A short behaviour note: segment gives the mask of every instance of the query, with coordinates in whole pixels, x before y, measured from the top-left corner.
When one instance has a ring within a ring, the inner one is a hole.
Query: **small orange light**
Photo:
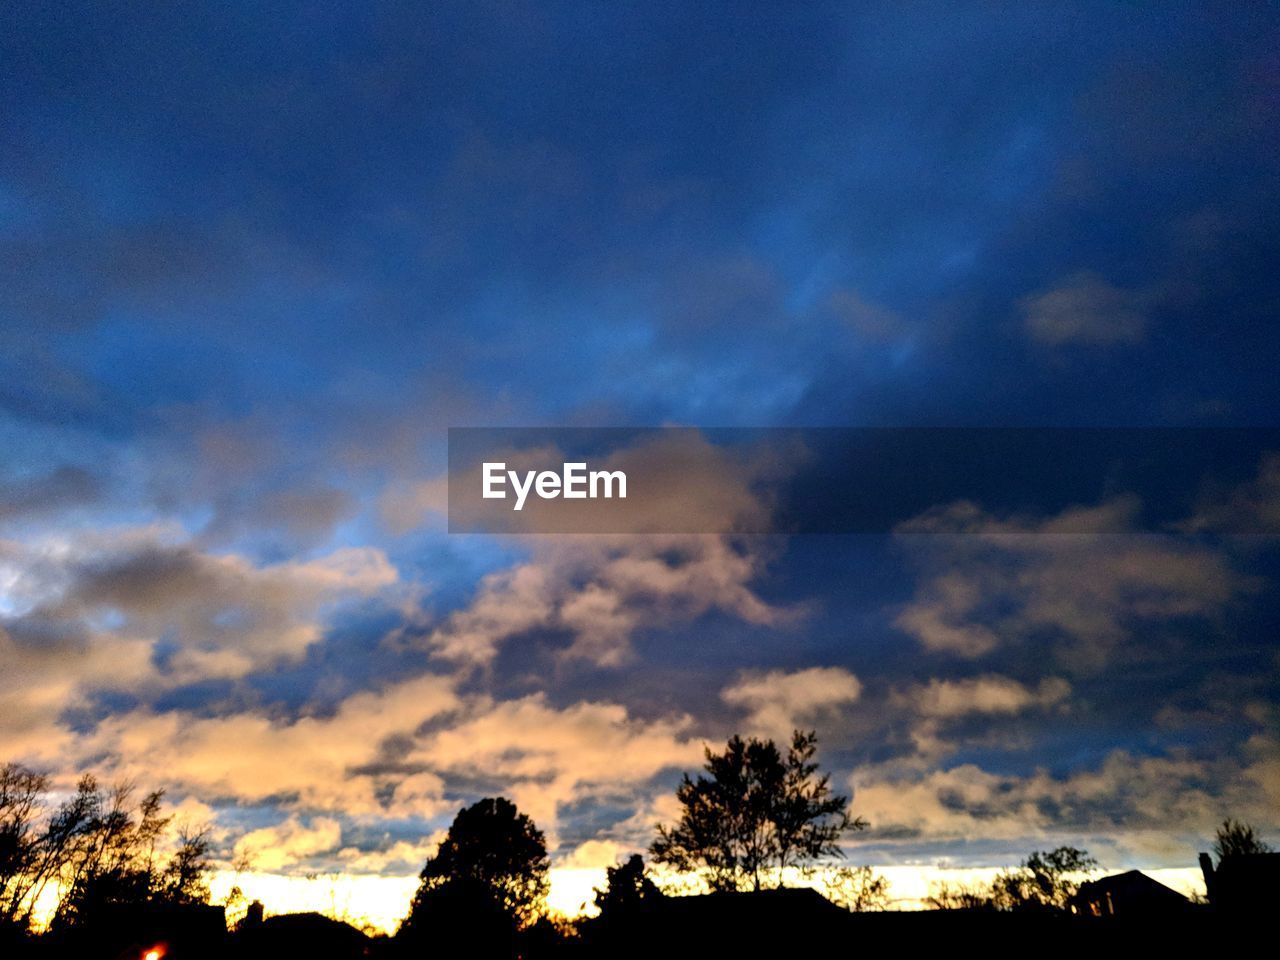
[[[163,950],[154,946],[143,954],[142,960],[162,960],[163,956]]]

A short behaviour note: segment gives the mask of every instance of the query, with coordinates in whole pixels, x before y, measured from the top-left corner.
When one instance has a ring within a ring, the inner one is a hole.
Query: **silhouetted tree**
[[[1272,848],[1260,839],[1251,825],[1229,817],[1217,828],[1213,849],[1220,865],[1224,859],[1232,856],[1272,852]]]
[[[570,956],[581,956],[573,950],[580,945],[580,933],[576,924],[565,917],[543,913],[533,924],[520,931],[517,951],[520,960],[540,960]],[[479,957],[474,950],[468,949],[461,955],[469,957]]]
[[[0,767],[0,924],[11,929],[25,930],[29,928],[33,911],[45,890],[65,877],[91,823],[97,790],[93,777],[82,778],[74,795],[50,813],[48,809],[49,777],[17,764],[8,763]]]
[[[154,896],[161,901],[174,904],[200,904],[208,902],[210,895],[207,879],[209,846],[206,834],[202,831],[194,831],[184,827],[178,831],[178,847],[159,874]]]
[[[105,792],[99,789],[93,777],[84,777],[80,785],[81,809],[87,814],[72,845],[60,880],[63,892],[53,919],[56,927],[85,927],[108,908],[149,904],[188,905],[208,902],[208,845],[203,833],[179,829],[177,850],[163,860],[156,852],[173,819],[161,814],[163,790],[148,792],[134,809],[132,784],[120,784]]]
[[[47,777],[15,764],[0,765],[0,919],[5,927],[26,926],[25,917],[32,891],[35,867],[41,858],[41,838],[37,823],[43,807],[44,795],[48,787]]]
[[[628,860],[615,866],[606,868],[606,885],[604,889],[596,889],[594,901],[601,917],[606,919],[631,912],[637,908],[654,902],[664,896],[655,884],[646,876],[643,858],[638,854],[633,854]]]
[[[853,912],[863,912],[883,910],[889,906],[889,881],[882,875],[876,874],[870,866],[841,867],[833,871],[825,880],[826,895],[829,900]]]
[[[1017,869],[1000,873],[992,883],[992,900],[997,909],[1066,911],[1080,884],[1069,875],[1087,873],[1098,867],[1097,861],[1084,850],[1068,846],[1063,846],[1047,852],[1034,851]]]
[[[507,799],[500,797],[484,799],[459,812],[435,855],[427,861],[420,875],[421,883],[397,937],[404,943],[472,944],[474,955],[499,955],[514,949],[516,931],[533,923],[542,909],[548,888],[549,865],[543,833]]]
[[[87,822],[73,849],[54,921],[57,927],[84,926],[104,909],[113,905],[142,903],[149,900],[154,881],[153,866],[155,842],[169,822],[159,814],[162,794],[157,791],[146,795],[139,805],[137,818],[130,811],[131,786],[122,783],[108,793],[100,792],[92,778],[86,778],[90,808]]]
[[[157,846],[171,819],[160,815],[163,792],[148,793],[133,811],[130,788],[125,784],[105,793],[91,775],[82,777],[72,798],[53,809],[48,802],[49,778],[14,763],[0,767],[0,924],[15,930],[27,930],[35,905],[47,889],[60,891],[53,921],[58,928],[83,928],[98,911],[111,906],[156,903],[207,903],[207,844],[200,833],[180,832],[177,852],[163,860],[157,856]]]
[[[700,870],[714,890],[761,889],[771,872],[781,886],[784,868],[843,854],[837,842],[847,830],[864,828],[866,822],[850,817],[847,797],[831,793],[828,774],[819,775],[815,761],[816,733],[796,731],[784,757],[773,740],[730,738],[723,753],[705,750],[707,775],[694,779],[685,774],[676,794],[683,808],[680,820],[670,828],[661,824],[651,850],[654,860],[682,870]]]

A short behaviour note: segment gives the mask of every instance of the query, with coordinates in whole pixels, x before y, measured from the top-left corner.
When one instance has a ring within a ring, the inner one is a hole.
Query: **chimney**
[[[1205,883],[1207,897],[1212,901],[1214,894],[1214,889],[1215,869],[1211,857],[1208,853],[1202,852],[1199,855],[1199,863]]]

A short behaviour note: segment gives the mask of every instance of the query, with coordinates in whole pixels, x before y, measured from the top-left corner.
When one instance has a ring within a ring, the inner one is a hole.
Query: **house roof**
[[[1105,877],[1082,884],[1077,895],[1079,899],[1086,901],[1095,901],[1110,895],[1114,900],[1127,901],[1137,900],[1152,901],[1162,901],[1171,904],[1185,905],[1189,902],[1184,895],[1163,884],[1138,870],[1132,870]]]

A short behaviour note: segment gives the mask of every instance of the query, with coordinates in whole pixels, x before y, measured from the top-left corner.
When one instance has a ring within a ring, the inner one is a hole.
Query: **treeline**
[[[49,933],[54,938],[106,928],[143,908],[179,913],[208,903],[209,847],[203,834],[186,830],[161,813],[162,791],[137,796],[128,784],[105,790],[87,775],[67,800],[51,805],[49,778],[16,764],[0,766],[0,932],[12,939],[28,936],[38,903],[55,896]],[[491,796],[460,810],[420,875],[419,886],[396,936],[382,940],[378,951],[408,956],[441,951],[478,957],[617,955],[639,929],[692,922],[668,908],[698,906],[697,902],[664,896],[638,854],[608,869],[605,887],[595,892],[596,917],[571,921],[551,916],[546,908],[550,863],[543,832],[508,799]],[[699,889],[721,894],[754,891],[768,898],[790,875],[824,876],[828,900],[854,912],[884,910],[888,904],[887,882],[868,867],[833,867],[846,833],[866,827],[816,764],[815,733],[796,731],[785,748],[771,740],[731,738],[720,751],[706,750],[703,772],[684,776],[677,790],[681,813],[673,823],[657,825],[650,858],[698,880]],[[989,885],[937,887],[926,905],[943,911],[1069,914],[1081,882],[1099,866],[1085,850],[1067,846],[1032,854],[1015,869],[1002,871]],[[1219,828],[1214,848],[1220,860],[1268,849],[1249,826],[1229,819]],[[790,898],[786,910],[839,910],[815,897],[819,905]],[[242,924],[240,946],[255,942]],[[726,903],[739,898],[706,898],[701,904]],[[831,917],[818,912],[813,922],[828,923]]]
[[[1002,871],[987,885],[963,885],[939,884],[926,901],[928,908],[943,910],[987,910],[1051,912],[1066,913],[1079,890],[1079,877],[1088,875],[1098,867],[1097,860],[1083,850],[1069,846],[1062,846],[1047,852],[1035,851],[1015,869]]]
[[[664,895],[648,876],[640,854],[607,870],[606,887],[595,892],[596,918],[572,924],[550,918],[544,906],[550,868],[542,832],[506,798],[488,798],[460,811],[435,855],[424,866],[418,891],[395,939],[400,947],[416,953],[422,948],[468,950],[475,956],[545,955],[574,944],[601,942],[642,916],[651,916]],[[706,888],[719,893],[780,887],[788,870],[802,870],[841,853],[839,842],[849,831],[865,828],[865,821],[850,815],[848,798],[834,792],[815,760],[817,741],[815,732],[795,731],[788,746],[780,747],[772,740],[731,737],[722,751],[705,750],[704,773],[684,776],[676,792],[682,814],[673,824],[659,825],[650,852],[654,861],[700,877]],[[838,874],[830,890],[852,907],[863,909],[884,904],[886,884],[863,869]]]
[[[1069,913],[1080,889],[1081,881],[1097,870],[1099,862],[1083,850],[1066,845],[1047,852],[1035,851],[1016,868],[1002,871],[987,885],[940,884],[926,901],[927,908],[944,910]],[[1273,852],[1251,825],[1229,817],[1216,830],[1212,848],[1219,868],[1227,859]]]
[[[114,924],[144,908],[180,908],[208,903],[209,846],[203,833],[183,830],[161,813],[162,791],[138,796],[130,784],[103,789],[91,775],[81,779],[73,796],[54,805],[49,777],[14,763],[0,767],[0,925],[8,939],[29,935],[37,912],[54,896],[50,933],[55,937]],[[706,750],[704,773],[683,779],[677,791],[682,813],[673,824],[659,826],[650,852],[655,861],[695,875],[712,891],[758,890],[782,885],[784,874],[839,854],[842,836],[866,825],[848,812],[849,798],[834,792],[815,760],[816,734],[798,731],[784,748],[772,740],[732,737],[721,751]],[[394,941],[401,946],[467,942],[475,955],[528,952],[536,942],[544,949],[595,934],[663,898],[638,855],[608,870],[606,887],[597,892],[598,919],[577,925],[550,917],[544,903],[549,887],[549,860],[542,832],[507,799],[488,797],[459,812],[441,845],[422,869],[419,888]],[[828,893],[856,910],[884,906],[885,882],[862,868],[836,874]]]

